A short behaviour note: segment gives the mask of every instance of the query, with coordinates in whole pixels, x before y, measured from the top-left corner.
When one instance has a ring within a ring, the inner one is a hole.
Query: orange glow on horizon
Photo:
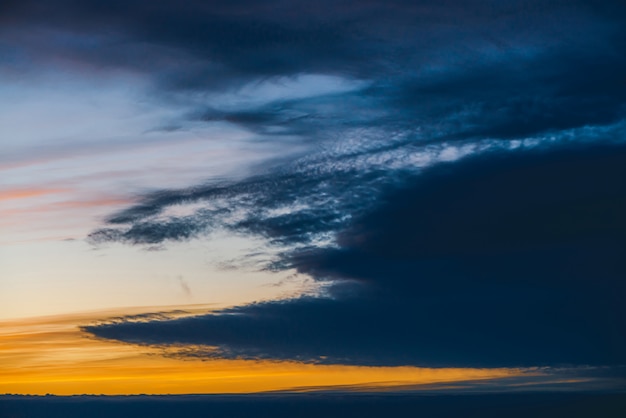
[[[424,385],[439,383],[506,378],[522,374],[518,369],[486,369],[340,366],[304,364],[295,362],[228,360],[206,360],[167,358],[163,349],[130,345],[91,338],[80,331],[79,326],[104,318],[101,313],[35,318],[0,322],[0,393],[73,395],[78,394],[179,394],[202,393],[246,393],[281,390],[309,390],[337,387],[346,387],[356,391],[361,387],[373,390],[405,385]],[[206,306],[191,309],[180,307],[191,313],[208,310]]]

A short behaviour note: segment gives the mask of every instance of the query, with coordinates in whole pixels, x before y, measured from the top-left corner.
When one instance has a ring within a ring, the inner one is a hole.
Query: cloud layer
[[[556,151],[538,150],[485,156],[439,166],[417,176],[410,185],[385,191],[372,210],[352,221],[351,225],[337,234],[335,246],[300,246],[282,254],[279,265],[307,274],[326,284],[326,297],[308,297],[236,307],[205,316],[141,323],[118,323],[84,328],[98,336],[137,343],[206,345],[186,355],[243,358],[295,359],[312,362],[379,365],[494,366],[520,366],[566,364],[623,365],[626,340],[623,332],[626,315],[621,300],[626,291],[623,281],[626,226],[621,216],[626,205],[626,149],[618,146],[605,148],[575,147]],[[286,237],[273,222],[257,218],[255,232]],[[284,215],[294,230],[316,231],[297,214]],[[323,226],[325,219],[313,218]]]

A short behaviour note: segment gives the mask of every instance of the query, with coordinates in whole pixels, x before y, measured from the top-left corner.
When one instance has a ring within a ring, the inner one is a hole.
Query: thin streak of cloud
[[[42,188],[17,188],[15,189],[10,189],[0,190],[0,201],[6,201],[27,199],[32,198],[48,195],[65,194],[70,190],[66,189]]]
[[[178,276],[176,279],[182,291],[185,295],[186,297],[190,298],[192,297],[192,293],[191,289],[186,281],[183,276]]]

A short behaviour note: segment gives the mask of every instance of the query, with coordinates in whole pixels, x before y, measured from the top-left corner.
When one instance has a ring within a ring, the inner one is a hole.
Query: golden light
[[[523,372],[516,369],[422,368],[412,367],[370,367],[323,365],[270,361],[180,359],[166,356],[167,350],[156,347],[137,346],[92,338],[81,331],[79,327],[107,317],[120,316],[122,312],[107,311],[94,313],[35,318],[0,322],[0,393],[69,395],[76,394],[143,394],[244,393],[284,390],[312,390],[324,388],[343,387],[353,390],[381,390],[392,387],[513,377]],[[207,312],[208,306],[178,307],[188,314]],[[142,313],[142,309],[126,310],[123,315]],[[155,312],[144,307],[143,311]]]

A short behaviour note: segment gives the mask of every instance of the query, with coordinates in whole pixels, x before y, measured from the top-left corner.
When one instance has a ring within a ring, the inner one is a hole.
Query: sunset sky
[[[626,391],[626,18],[624,1],[488,0],[404,0],[286,1],[11,0],[0,2],[0,394],[143,394],[242,393],[273,391],[488,392],[537,391]]]

